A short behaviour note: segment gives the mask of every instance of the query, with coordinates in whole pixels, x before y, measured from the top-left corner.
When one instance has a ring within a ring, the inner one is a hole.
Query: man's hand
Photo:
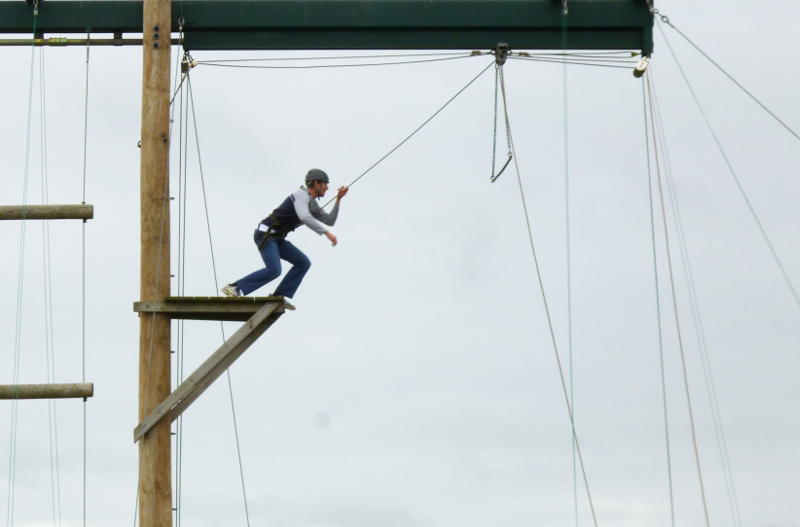
[[[326,230],[325,235],[331,243],[332,246],[336,246],[338,242],[337,237],[331,232]]]
[[[343,186],[338,188],[336,199],[339,200],[344,197],[347,193],[349,189],[347,186]]]

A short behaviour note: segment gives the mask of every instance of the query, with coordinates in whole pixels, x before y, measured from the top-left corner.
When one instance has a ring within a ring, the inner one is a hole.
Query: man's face
[[[324,196],[328,188],[328,183],[323,182],[319,181],[316,181],[313,188],[318,196]]]

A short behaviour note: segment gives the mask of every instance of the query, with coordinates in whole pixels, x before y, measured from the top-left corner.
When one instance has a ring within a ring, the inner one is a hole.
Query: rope
[[[571,229],[570,214],[569,169],[568,86],[568,71],[566,50],[568,42],[568,35],[567,31],[568,13],[567,5],[565,0],[561,20],[561,37],[563,58],[562,65],[563,136],[564,158],[565,226],[565,240],[567,307],[568,356],[569,370],[569,400],[574,416],[575,410],[574,379],[573,335],[572,328],[572,295],[571,262]],[[579,526],[576,453],[574,437],[570,437],[572,460],[573,490],[575,525]]]
[[[707,392],[711,409],[717,443],[725,475],[726,491],[734,524],[741,527],[742,523],[725,436],[719,405],[711,369],[711,364],[695,285],[678,199],[678,195],[673,181],[670,158],[655,84],[655,69],[650,71],[653,78],[653,99],[656,112],[656,123],[664,154],[664,163],[668,194],[676,228],[684,273],[687,278],[687,286],[697,342],[704,374]]]
[[[346,186],[351,187],[373,169],[397,150],[415,135],[440,113],[462,93],[495,64],[493,60],[475,76],[469,81],[451,97],[429,117],[420,125],[400,142],[370,166],[351,182]],[[322,207],[329,205],[335,198],[330,198]]]
[[[82,383],[86,378],[86,223],[86,219],[82,223],[81,307],[81,324],[82,328],[81,339],[81,373]],[[89,35],[87,32],[86,61],[84,114],[84,137],[82,183],[82,204],[86,204],[87,159],[88,143],[88,120],[89,86],[90,56]],[[84,398],[82,408],[83,437],[82,442],[82,512],[83,526],[86,527],[87,506],[87,398]]]
[[[197,62],[206,64],[217,63],[242,62],[259,62],[282,61],[298,61],[321,60],[344,60],[386,58],[397,58],[443,56],[463,56],[464,52],[437,52],[433,53],[395,54],[365,55],[331,56],[293,57],[277,57],[255,58],[225,59],[210,59]]]
[[[794,286],[779,256],[755,210],[731,162],[698,97],[673,49],[660,23],[658,26],[672,56],[708,128],[743,198],[777,265],[799,309],[800,307],[800,295]]]
[[[198,159],[198,167],[200,176],[204,207],[211,257],[215,292],[219,289],[211,229],[210,217],[207,199],[200,147],[193,93],[191,86],[191,81],[187,74],[187,91],[192,113],[192,121],[194,129],[196,147]],[[250,520],[240,443],[231,375],[228,368],[226,372],[234,431],[236,449],[245,514],[246,524],[250,527]],[[223,323],[219,322],[223,344],[226,340]]]
[[[533,232],[525,198],[519,166],[513,139],[513,134],[510,138],[514,164],[527,230],[534,265],[545,311],[549,332],[558,369],[565,402],[569,416],[572,434],[577,454],[594,526],[597,527],[597,520],[581,450],[576,431],[574,416],[565,379],[564,371],[560,357],[551,316],[535,246]],[[501,83],[502,94],[506,101],[505,85]],[[511,129],[510,121],[506,108],[506,118]]]
[[[178,295],[185,294],[185,279],[187,224],[186,220],[187,202],[186,198],[187,192],[188,156],[185,151],[188,147],[188,119],[185,112],[189,109],[185,103],[185,91],[181,88],[188,75],[182,74],[178,88],[180,94],[179,117],[179,134],[178,163],[179,169],[178,186],[178,233],[179,239],[178,264],[179,275],[178,282]],[[175,521],[176,527],[180,527],[182,520],[182,480],[183,458],[182,454],[183,436],[183,414],[177,419],[176,432],[176,465],[175,486],[176,494],[174,498],[175,508]],[[177,331],[176,386],[180,385],[183,380],[184,370],[184,362],[185,326],[183,320],[178,320]],[[177,51],[176,80],[180,66],[180,50]],[[174,115],[174,105],[171,109]]]
[[[54,324],[52,294],[51,252],[49,220],[42,221],[43,256],[44,314],[44,326],[46,374],[47,383],[55,383]],[[53,525],[60,525],[62,516],[60,485],[60,468],[58,448],[57,409],[55,400],[48,399],[48,426],[50,469],[51,475],[51,504]],[[47,151],[46,110],[46,89],[44,55],[44,49],[40,49],[39,54],[40,112],[40,142],[42,146],[40,150],[42,204],[49,204]]]
[[[511,56],[510,54],[509,59],[518,61],[541,62],[559,64],[568,63],[566,64],[598,67],[615,68],[632,70],[634,65],[631,61],[631,66],[625,66],[595,62],[582,61],[553,59],[532,57],[533,56]]]
[[[721,72],[776,121],[793,136],[800,141],[800,135],[791,128],[753,94],[748,90],[718,63],[704,51],[692,40],[673,24],[667,16],[660,13],[658,9],[654,9],[654,14],[659,15],[662,23],[666,24],[674,30],[692,46],[697,51]]]
[[[645,139],[648,180],[648,189],[650,220],[651,242],[653,262],[653,272],[659,352],[659,361],[663,416],[664,420],[665,442],[670,510],[671,527],[675,527],[674,492],[669,428],[664,361],[663,335],[657,252],[656,249],[655,228],[650,146],[650,137],[648,127],[647,100],[644,82],[642,85],[642,93]]]
[[[234,68],[259,69],[302,69],[335,68],[365,67],[374,66],[389,66],[414,64],[449,61],[467,58],[483,53],[476,53],[474,54],[464,54],[459,56],[436,58],[415,60],[350,64],[346,63],[334,64],[326,64],[286,66],[241,65],[237,64],[217,63],[205,61],[198,61],[198,65]]]
[[[667,263],[668,267],[673,309],[676,325],[676,329],[680,353],[684,385],[690,422],[691,433],[696,467],[701,494],[706,527],[710,527],[708,508],[700,460],[699,450],[697,442],[694,417],[689,387],[686,362],[676,296],[668,227],[664,202],[664,196],[657,144],[654,143],[655,166],[657,173],[657,180],[664,232]],[[654,115],[651,79],[649,75],[646,77],[649,99],[650,123],[653,137],[656,136],[654,124]]]
[[[19,384],[21,347],[22,317],[22,309],[26,223],[23,216],[20,227],[19,256],[18,267],[16,305],[15,333],[13,363],[12,372],[13,384]],[[18,415],[18,401],[15,397],[12,401],[10,434],[9,445],[9,469],[7,499],[7,525],[12,527],[14,518],[17,435]],[[29,79],[29,91],[27,115],[25,157],[23,177],[22,205],[23,209],[27,206],[28,179],[30,164],[30,145],[33,93],[34,65],[35,47],[31,45],[31,57]],[[33,32],[35,35],[38,19],[38,9],[35,5],[33,24]]]
[[[48,383],[54,383],[55,371],[53,329],[52,280],[50,250],[50,236],[49,221],[45,220],[42,224],[42,257],[44,305],[44,331],[46,379]],[[51,509],[53,525],[60,525],[61,516],[58,452],[57,413],[55,400],[48,399],[48,432],[49,448]],[[48,188],[48,181],[46,115],[46,89],[44,59],[44,51],[40,49],[39,56],[40,136],[41,198],[43,204],[49,203]]]
[[[179,119],[179,134],[178,163],[179,171],[178,180],[179,184],[178,193],[179,198],[178,225],[178,235],[181,247],[178,253],[178,267],[179,271],[178,286],[178,295],[183,294],[185,287],[185,213],[181,213],[185,206],[184,191],[186,174],[184,148],[184,143],[186,136],[183,114],[184,110],[184,92],[180,89],[186,76],[182,76],[178,83],[178,76],[181,69],[181,50],[177,47],[176,52],[175,77],[174,83],[178,85],[170,101],[170,119],[169,132],[171,137],[175,107],[173,103],[175,96],[180,92]],[[175,493],[174,500],[175,522],[176,527],[180,527],[182,511],[182,476],[183,458],[182,453],[183,431],[183,418],[181,414],[177,420],[175,439]],[[177,320],[176,373],[176,385],[180,385],[183,379],[184,363],[184,320]],[[183,35],[181,23],[180,31],[181,39]]]

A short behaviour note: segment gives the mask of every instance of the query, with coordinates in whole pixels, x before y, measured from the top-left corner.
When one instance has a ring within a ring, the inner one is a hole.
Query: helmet
[[[315,181],[320,181],[325,183],[329,183],[329,178],[327,174],[322,170],[314,168],[314,169],[309,170],[305,177],[305,185],[309,186]]]

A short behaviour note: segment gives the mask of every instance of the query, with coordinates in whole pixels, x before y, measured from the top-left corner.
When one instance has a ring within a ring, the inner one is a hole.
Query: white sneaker
[[[221,289],[221,291],[225,296],[230,297],[241,297],[242,295],[240,291],[236,286],[232,284],[228,284]]]
[[[269,298],[275,299],[282,302],[286,310],[296,310],[296,307],[291,303],[285,297],[281,295],[271,295]]]

